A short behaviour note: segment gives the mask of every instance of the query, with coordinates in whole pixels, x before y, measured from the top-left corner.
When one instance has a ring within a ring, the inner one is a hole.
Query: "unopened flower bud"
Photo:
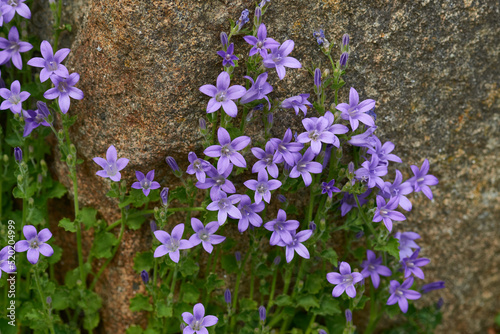
[[[31,196],[28,201],[29,206],[33,206],[34,204],[34,200]]]
[[[259,316],[261,321],[264,322],[266,319],[266,308],[264,306],[260,306],[259,309]]]
[[[326,222],[325,218],[321,218],[320,221],[320,226],[321,230],[324,230],[326,226]],[[328,199],[330,199],[331,202],[331,198],[329,196],[326,202],[327,203],[328,203]]]
[[[237,251],[234,253],[236,261],[239,262],[241,261],[241,252]]]
[[[224,297],[226,304],[231,304],[231,291],[228,289],[226,289],[224,293]]]
[[[273,259],[273,263],[276,267],[277,266],[279,265],[281,261],[281,257],[280,256],[276,256],[274,260]]]
[[[349,174],[354,174],[354,170],[355,166],[354,167],[354,162],[350,161],[352,162],[349,162],[348,166],[348,170]]]
[[[346,52],[342,53],[342,54],[340,58],[340,68],[343,69],[347,66],[349,55],[349,53]]]
[[[149,280],[149,275],[147,271],[145,270],[144,269],[141,273],[141,278],[144,284],[148,284]]]
[[[75,145],[73,144],[71,144],[69,148],[70,149],[70,153],[74,155],[76,155],[76,150],[77,152]]]
[[[49,295],[47,298],[46,296],[46,303],[50,305],[52,303],[52,299]]]
[[[39,101],[38,101],[36,105],[37,105],[37,109],[42,116],[43,114],[43,118],[45,119],[50,116],[50,112],[45,102]]]
[[[169,188],[165,187],[161,190],[160,195],[160,199],[161,197],[162,204],[164,207],[168,207],[169,192]]]
[[[174,173],[175,176],[180,178],[181,176],[182,178],[182,173],[180,170],[178,165],[176,161],[173,157],[169,156],[167,156],[166,161]]]
[[[151,230],[153,233],[158,230],[158,228],[156,222],[153,220],[150,221],[150,226]]]
[[[14,150],[14,155],[15,159],[19,164],[22,161],[23,157],[23,153],[21,148],[19,147],[15,147]]]
[[[317,88],[319,93],[319,90],[321,86],[321,70],[318,68],[316,68],[314,74],[314,84]]]
[[[348,34],[347,33],[342,36],[342,46],[344,51],[344,47],[345,49],[349,44],[350,39]]]
[[[59,130],[57,134],[58,139],[59,141],[63,141],[64,139],[64,132],[61,130]]]
[[[245,120],[247,123],[252,121],[254,113],[254,112],[253,108],[247,115],[245,119]]]
[[[24,179],[22,175],[20,173],[17,177],[17,181],[20,185],[22,183]]]
[[[330,69],[326,68],[328,69],[323,70],[322,77],[323,78],[329,77],[328,76],[330,73]]]
[[[318,331],[318,334],[327,334],[327,332],[325,330],[321,329]]]
[[[28,151],[31,155],[34,151],[34,148],[31,144],[29,147],[28,145]]]
[[[317,226],[314,222],[315,221],[311,221],[309,224],[309,229],[313,231],[314,232],[316,230]]]
[[[262,11],[260,7],[257,6],[255,10],[254,19],[254,26],[258,28],[260,26],[261,20]]]
[[[180,326],[181,333],[182,332],[183,332],[186,327],[186,326],[183,322]]]
[[[228,43],[228,37],[226,33],[225,32],[221,32],[220,36],[221,42],[224,48],[225,47],[226,47]]]
[[[43,178],[42,174],[38,174],[37,177],[37,183],[42,184],[43,180]]]
[[[3,157],[3,159],[4,163],[8,163],[9,159],[8,155],[4,154]]]
[[[199,126],[201,130],[201,131],[205,131],[206,129],[206,120],[204,118],[200,118],[199,121]]]
[[[73,165],[74,159],[73,155],[72,154],[68,154],[66,158],[66,161],[68,165]]]
[[[364,231],[359,231],[361,232],[356,233],[355,238],[358,239],[362,238],[364,235]]]
[[[345,312],[346,321],[348,322],[352,322],[352,313],[350,309],[346,309]]]
[[[441,309],[444,304],[444,301],[441,297],[436,304],[436,309],[439,310]]]
[[[287,199],[284,195],[280,194],[277,196],[277,199],[282,203],[286,203],[287,201]]]
[[[270,126],[272,126],[273,122],[273,113],[269,113],[267,117],[267,121]]]

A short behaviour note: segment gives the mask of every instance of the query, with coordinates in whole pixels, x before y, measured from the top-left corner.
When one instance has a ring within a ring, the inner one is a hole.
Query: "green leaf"
[[[21,198],[21,200],[25,196],[23,192],[16,186],[13,190],[12,195],[13,193],[14,198]]]
[[[75,223],[71,221],[67,218],[63,218],[59,223],[58,226],[64,228],[65,231],[72,232],[76,232],[77,230]]]
[[[258,265],[255,271],[255,275],[261,277],[273,276],[273,270],[270,269],[266,264],[262,263]]]
[[[55,310],[63,310],[68,308],[73,304],[71,299],[69,298],[70,294],[69,290],[64,286],[57,286],[55,292],[51,295],[52,301],[52,308]]]
[[[179,264],[180,266],[179,270],[183,277],[189,276],[194,274],[199,271],[199,267],[197,263],[191,258],[186,258]]]
[[[96,221],[97,210],[93,208],[87,207],[85,207],[80,211],[79,218],[81,222],[85,225],[85,229],[87,230],[96,225]]]
[[[111,190],[107,192],[106,196],[112,198],[118,198],[119,196],[118,192],[114,190]]]
[[[198,300],[200,295],[200,291],[198,289],[194,284],[188,283],[184,283],[182,286],[181,291],[182,295],[182,299],[184,302],[191,303],[195,304]]]
[[[257,302],[255,301],[250,299],[242,298],[243,299],[239,300],[239,304],[242,311],[257,310],[258,306]]]
[[[96,258],[108,258],[112,256],[111,250],[113,246],[114,246],[118,243],[118,239],[111,233],[103,231],[98,233],[94,240],[92,247],[91,252]]]
[[[313,295],[317,294],[322,290],[324,282],[325,282],[324,275],[323,273],[314,273],[312,274],[307,276],[307,279],[305,284],[305,288],[309,293]]]
[[[62,248],[58,246],[53,244],[52,247],[54,251],[53,255],[47,258],[48,263],[53,264],[58,263],[62,256]]]
[[[137,253],[137,254],[134,259],[134,270],[138,273],[139,273],[143,270],[144,270],[148,271],[152,269],[154,265],[154,259],[152,251],[148,251],[141,253]]]
[[[386,252],[397,259],[399,259],[399,251],[398,249],[399,245],[399,241],[393,237],[390,237],[389,241],[384,245],[375,245],[374,249],[377,250]]]
[[[136,294],[130,301],[130,310],[134,312],[141,311],[152,311],[153,309],[152,305],[149,300],[149,296],[146,296],[142,294]]]
[[[240,269],[239,268],[236,262],[235,256],[232,254],[226,254],[221,257],[221,265],[224,270],[228,273],[234,273],[238,271]]]
[[[77,305],[86,312],[84,313],[86,314],[97,313],[102,306],[102,300],[100,296],[96,293],[92,291],[87,289],[84,289],[80,291],[81,297],[77,302]]]
[[[185,187],[179,186],[170,192],[169,197],[169,202],[172,200],[176,199],[179,200],[180,203],[187,204],[189,203],[188,196]]]
[[[210,273],[208,277],[205,281],[205,283],[204,285],[207,291],[210,292],[216,289],[221,287],[225,284],[223,280],[218,278],[218,277],[216,274],[212,273]]]
[[[45,195],[48,198],[61,198],[67,191],[66,187],[61,183],[54,181],[53,187],[50,188]]]
[[[143,215],[139,216],[138,216],[131,218],[127,218],[126,222],[126,226],[133,230],[135,230],[139,229],[146,220],[146,217]],[[132,210],[131,209],[130,213],[136,212],[138,211]]]
[[[321,254],[321,256],[335,266],[339,265],[338,264],[338,258],[337,254],[332,248],[324,250]]]
[[[92,332],[92,330],[98,326],[100,318],[99,313],[95,312],[96,313],[91,313],[85,312],[85,315],[83,325],[84,329],[85,329],[90,332]]]
[[[165,302],[164,301],[160,301],[156,303],[157,309],[158,317],[163,317],[167,318],[172,317],[173,313],[173,309],[172,306],[167,306]]]
[[[316,308],[320,307],[320,305],[317,300],[317,298],[312,295],[307,294],[309,295],[304,295],[297,298],[297,305],[303,307],[307,312],[312,307],[316,307]]]
[[[291,297],[287,295],[281,295],[277,297],[274,303],[279,306],[289,306],[293,305],[293,303]]]
[[[143,329],[140,326],[134,325],[126,329],[126,334],[141,334],[143,333]]]
[[[321,302],[321,306],[318,308],[313,308],[312,312],[319,315],[328,316],[332,316],[336,314],[340,314],[341,313],[341,309],[340,309],[338,300],[334,299],[330,294],[322,298]]]

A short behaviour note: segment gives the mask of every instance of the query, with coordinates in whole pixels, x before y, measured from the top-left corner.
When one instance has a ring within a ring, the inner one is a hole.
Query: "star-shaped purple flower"
[[[309,98],[310,94],[299,94],[301,95],[291,97],[286,99],[281,103],[281,107],[289,109],[293,108],[297,115],[299,114],[299,110],[301,110],[304,114],[305,117],[307,113],[307,106],[312,107],[312,104],[306,99]]]
[[[221,243],[226,239],[226,237],[214,234],[218,229],[220,225],[217,221],[213,221],[208,223],[205,227],[199,219],[192,217],[191,220],[191,225],[195,233],[190,237],[189,241],[193,247],[201,243],[203,247],[208,253],[212,253],[213,245]]]
[[[415,278],[410,277],[401,284],[397,280],[392,280],[390,283],[389,291],[392,295],[388,298],[387,305],[392,305],[397,302],[402,312],[405,313],[408,311],[408,303],[407,299],[414,300],[419,299],[422,295],[418,292],[413,290],[409,290],[413,284]]]
[[[247,195],[241,195],[241,199],[238,205],[238,209],[240,210],[241,216],[238,223],[238,229],[241,233],[247,230],[250,223],[253,227],[260,227],[262,224],[262,218],[256,213],[263,211],[265,207],[265,203],[261,201],[260,203],[252,203],[250,197]]]
[[[30,43],[21,41],[19,39],[19,34],[17,28],[13,25],[10,30],[8,36],[8,40],[0,36],[0,48],[5,49],[2,51],[0,51],[0,65],[7,64],[11,59],[14,66],[20,70],[22,69],[22,59],[20,53],[22,52],[26,52],[32,49],[33,46]]]
[[[79,81],[80,77],[78,73],[71,73],[68,78],[64,78],[57,76],[51,76],[50,78],[55,87],[48,90],[44,93],[44,98],[51,100],[58,98],[58,103],[62,113],[66,114],[69,109],[70,105],[70,97],[77,100],[81,100],[84,96],[83,92],[79,89],[73,86]]]
[[[276,138],[269,139],[273,145],[276,149],[275,155],[274,159],[275,163],[280,163],[284,161],[291,166],[295,165],[295,162],[302,156],[298,152],[303,149],[303,144],[295,142],[291,142],[293,137],[291,129],[288,128],[285,133],[283,140]]]
[[[295,252],[297,252],[302,258],[309,259],[310,255],[308,250],[302,243],[309,239],[314,231],[311,230],[306,230],[296,233],[294,231],[290,231],[290,236],[291,234],[292,241],[286,244],[282,239],[277,245],[282,247],[286,247],[286,258],[287,264],[293,260]]]
[[[98,157],[92,158],[96,163],[104,169],[95,173],[104,178],[109,178],[114,181],[120,181],[121,177],[120,170],[124,169],[128,163],[130,159],[123,158],[117,159],[117,152],[115,147],[112,144],[108,149],[106,155],[106,159]]]
[[[276,219],[270,221],[264,224],[264,228],[268,230],[273,232],[270,239],[270,245],[277,245],[281,240],[286,244],[292,243],[293,240],[291,235],[291,231],[295,231],[299,227],[300,223],[296,220],[287,220],[287,216],[285,210],[279,209]]]
[[[184,231],[184,224],[181,223],[174,227],[171,234],[161,230],[158,230],[154,232],[155,237],[163,244],[156,248],[154,255],[155,258],[163,256],[168,254],[172,261],[179,263],[180,254],[179,250],[188,249],[194,247],[188,240],[182,239],[182,235]]]
[[[404,258],[401,262],[404,270],[404,277],[407,278],[411,276],[411,274],[418,278],[422,279],[426,278],[423,272],[420,268],[430,263],[430,259],[426,258],[418,258],[419,253],[421,249],[418,249],[409,257]]]
[[[134,182],[131,187],[135,189],[142,189],[143,192],[145,196],[149,196],[150,190],[152,190],[160,188],[160,184],[158,182],[154,181],[154,174],[155,172],[156,171],[152,170],[148,172],[146,176],[141,172],[140,171],[136,171],[136,176],[138,180],[138,182]]]
[[[252,148],[251,150],[255,157],[260,160],[255,163],[252,168],[252,173],[259,173],[267,168],[267,170],[272,177],[277,178],[279,174],[279,170],[276,164],[275,151],[276,151],[275,147],[271,141],[268,141],[265,146],[265,151],[260,148],[256,147]]]
[[[31,18],[31,13],[29,7],[25,4],[23,3],[27,0],[8,0],[10,1],[5,1],[5,4],[2,4],[2,9],[1,9],[4,21],[6,22],[10,22],[13,18],[15,14],[16,13],[17,13],[22,17],[29,19]]]
[[[197,178],[199,182],[204,183],[206,178],[206,174],[205,174],[209,169],[213,167],[210,163],[202,159],[198,158],[196,154],[194,152],[190,152],[188,155],[188,159],[190,163],[188,167],[186,172],[191,175],[196,174],[196,178]]]
[[[333,195],[333,192],[337,192],[335,193],[341,192],[341,190],[334,186],[335,182],[335,180],[333,179],[327,183],[326,182],[322,182],[321,189],[322,187],[322,194],[326,194],[326,192],[331,199]]]
[[[245,104],[257,100],[265,99],[268,103],[269,110],[271,109],[271,105],[269,99],[266,95],[273,91],[273,87],[267,82],[268,74],[269,73],[265,72],[260,74],[254,82],[252,78],[248,76],[243,76],[250,81],[252,85],[248,91],[241,97],[240,102],[241,104]]]
[[[439,181],[436,177],[432,175],[428,175],[429,169],[429,163],[428,159],[425,159],[422,165],[421,169],[414,165],[410,166],[415,176],[410,178],[408,181],[412,184],[415,192],[419,192],[421,191],[431,200],[433,199],[433,195],[431,190],[429,186],[437,185]]]
[[[214,325],[218,322],[218,318],[212,315],[205,316],[205,311],[204,307],[200,302],[194,306],[193,313],[185,312],[182,313],[182,317],[184,321],[187,325],[183,330],[183,334],[207,334],[209,333],[206,328]]]
[[[271,191],[279,188],[283,184],[277,180],[268,180],[268,173],[264,170],[258,173],[258,180],[249,180],[244,182],[244,185],[248,188],[255,191],[255,203],[259,203],[263,200],[270,204],[271,195]]]
[[[9,260],[10,256],[14,254],[15,250],[10,246],[5,246],[0,252],[0,279],[2,275],[2,271],[6,273],[11,273],[16,271],[17,270],[16,266],[14,262]]]
[[[207,206],[207,210],[212,211],[218,211],[218,221],[219,225],[222,225],[226,222],[228,214],[235,219],[241,219],[242,217],[240,211],[233,205],[240,201],[241,197],[240,195],[232,195],[228,197],[226,193],[220,191],[221,198],[211,203]]]
[[[196,187],[200,189],[206,189],[210,188],[210,196],[213,201],[215,201],[221,198],[221,192],[230,193],[235,193],[236,191],[234,184],[226,178],[231,174],[233,167],[231,163],[228,168],[223,173],[219,173],[216,168],[210,165],[210,168],[207,172],[209,178],[206,179],[204,183],[198,182],[196,183]]]
[[[331,144],[336,143],[334,134],[329,131],[330,125],[328,119],[322,116],[323,117],[315,118],[317,117],[306,118],[302,120],[303,125],[306,131],[298,135],[297,141],[304,144],[306,143],[310,143],[312,151],[315,155],[319,154],[322,148],[322,143]],[[338,137],[337,140],[338,143]]]
[[[290,172],[289,176],[292,178],[297,178],[301,175],[306,187],[310,185],[312,181],[311,173],[318,174],[322,172],[322,167],[321,163],[312,161],[315,156],[310,146],[306,151],[302,157],[297,162]]]
[[[381,176],[385,176],[387,173],[387,165],[380,165],[378,157],[375,155],[373,155],[370,160],[362,163],[362,167],[355,171],[356,178],[364,182],[367,182],[367,187],[372,188],[378,185],[382,189],[384,188],[385,184]]]
[[[410,182],[406,181],[407,182],[402,182],[402,175],[400,171],[396,169],[396,176],[394,181],[392,184],[389,182],[385,182],[385,186],[381,194],[386,198],[397,198],[398,203],[403,209],[407,211],[411,211],[412,207],[411,201],[405,196],[409,194],[413,191],[413,187],[411,186]]]
[[[356,290],[354,284],[359,282],[364,278],[361,274],[357,272],[351,272],[351,266],[346,262],[341,262],[339,268],[340,273],[333,272],[331,273],[327,273],[326,277],[329,283],[338,285],[332,291],[332,297],[338,297],[344,293],[344,290],[348,296],[352,298],[356,298]]]
[[[28,99],[31,94],[29,92],[23,91],[21,93],[21,86],[19,81],[15,80],[11,85],[11,89],[3,88],[0,89],[0,96],[5,99],[0,106],[0,109],[3,110],[9,109],[15,114],[20,114],[22,110],[22,102]]]
[[[220,157],[217,165],[217,169],[221,174],[228,168],[231,163],[239,167],[246,168],[246,162],[244,158],[241,154],[237,152],[245,148],[251,141],[250,137],[246,136],[241,136],[231,141],[230,135],[226,129],[220,127],[218,130],[218,138],[220,145],[212,145],[205,149],[204,154],[211,157]]]
[[[373,286],[377,289],[380,283],[380,275],[385,276],[391,276],[392,274],[391,270],[387,267],[382,264],[382,257],[377,258],[374,252],[370,250],[367,250],[367,260],[363,261],[361,265],[362,269],[361,273],[364,278],[371,277],[372,282]]]
[[[370,148],[375,146],[376,144],[376,139],[374,138],[378,138],[373,134],[377,128],[376,126],[368,128],[369,129],[362,134],[353,136],[352,136],[348,143],[354,146]]]
[[[27,110],[24,116],[25,120],[25,126],[24,130],[23,137],[27,137],[34,129],[41,125],[46,126],[44,127],[48,127],[51,125],[46,121],[50,115],[49,109],[44,102],[38,101],[36,110]]]
[[[395,146],[392,142],[388,141],[382,145],[380,140],[374,135],[375,145],[376,146],[368,148],[367,153],[373,155],[377,155],[379,159],[379,164],[384,164],[388,165],[389,161],[397,162],[402,164],[402,160],[394,154],[389,153],[394,150]]]
[[[357,129],[359,125],[359,121],[372,128],[375,124],[373,118],[365,113],[374,107],[376,102],[372,99],[365,100],[359,103],[359,96],[356,90],[352,86],[350,90],[349,100],[349,104],[345,103],[341,103],[336,106],[337,110],[341,111],[341,118],[345,120],[349,120],[351,127],[353,131]]]
[[[393,225],[392,221],[403,221],[407,218],[401,213],[397,211],[393,211],[398,207],[398,199],[394,198],[390,199],[387,203],[383,197],[378,194],[376,198],[377,207],[374,215],[373,222],[379,222],[383,220],[384,224],[390,233],[392,230],[392,225]]]
[[[263,61],[264,67],[269,68],[275,68],[281,81],[285,77],[286,71],[285,67],[294,68],[302,68],[300,63],[297,59],[288,56],[292,51],[294,47],[294,42],[291,40],[286,40],[281,46],[277,47],[271,47],[271,53],[268,54],[265,50],[266,55],[263,57]]]
[[[279,48],[280,44],[272,38],[267,38],[267,30],[265,24],[261,23],[257,31],[257,37],[251,36],[245,36],[244,39],[247,43],[253,46],[249,53],[249,56],[254,56],[258,51],[262,57],[266,57],[266,49]]]
[[[41,44],[40,50],[43,58],[37,57],[31,59],[26,63],[30,66],[35,67],[42,68],[40,75],[40,81],[45,82],[50,76],[55,75],[65,78],[69,77],[69,73],[66,67],[60,63],[66,58],[69,53],[70,49],[66,48],[60,49],[54,55],[52,47],[48,41],[44,40]]]
[[[32,264],[36,264],[38,262],[40,253],[45,256],[48,257],[52,256],[54,252],[52,247],[46,243],[52,236],[52,234],[48,228],[42,229],[38,234],[36,228],[32,225],[27,225],[23,227],[23,233],[26,239],[19,241],[15,244],[15,252],[22,252],[27,251],[27,257],[28,261]]]
[[[399,240],[399,244],[400,244],[398,248],[400,252],[400,260],[402,260],[407,257],[410,257],[413,253],[413,252],[412,248],[419,249],[421,248],[419,247],[414,240],[421,238],[419,234],[415,232],[398,232],[394,235],[395,239]]]
[[[239,58],[233,54],[234,52],[234,43],[231,43],[227,49],[227,51],[221,50],[216,53],[223,58],[223,67],[230,66],[234,67],[235,65],[233,61],[234,60],[239,60]]]
[[[225,72],[220,73],[217,79],[217,87],[210,85],[204,85],[199,88],[201,92],[213,98],[209,100],[207,107],[207,113],[212,113],[218,110],[222,107],[228,116],[236,117],[238,112],[236,104],[232,101],[242,97],[246,93],[246,89],[240,85],[234,85],[230,87],[230,77],[228,73],[224,71]]]
[[[341,201],[341,215],[344,216],[354,207],[357,207],[357,204],[355,200],[354,195],[348,193],[344,193],[344,197]],[[368,190],[368,191],[358,196],[358,200],[359,200],[361,206],[363,206],[367,201],[366,197],[371,193],[371,190]]]

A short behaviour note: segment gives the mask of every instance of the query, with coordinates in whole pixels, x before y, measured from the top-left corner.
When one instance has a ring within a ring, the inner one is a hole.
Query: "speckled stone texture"
[[[396,152],[405,162],[399,169],[409,178],[411,164],[421,165],[425,157],[431,161],[431,173],[441,179],[434,191],[435,199],[432,203],[423,196],[418,196],[406,223],[396,225],[396,230],[413,230],[421,234],[422,255],[429,257],[432,263],[426,267],[426,281],[445,280],[448,288],[425,296],[419,304],[432,303],[442,296],[445,300],[443,324],[438,329],[439,333],[484,333],[500,308],[500,264],[499,129],[499,9],[497,1],[450,0],[442,1],[418,0],[413,1],[393,0],[342,1],[338,0],[275,0],[264,18],[270,36],[281,42],[293,38],[296,46],[292,54],[306,66],[319,65],[324,69],[328,64],[312,36],[313,30],[323,28],[329,41],[339,41],[343,33],[350,33],[352,49],[347,84],[356,88],[362,99],[371,98],[377,100],[378,136],[396,143]],[[82,74],[79,86],[85,93],[85,100],[72,103],[71,113],[79,113],[79,119],[71,135],[84,162],[79,172],[82,202],[95,206],[109,218],[113,213],[103,191],[104,182],[94,175],[98,168],[90,159],[103,154],[111,143],[117,147],[119,155],[131,159],[125,175],[130,183],[134,170],[156,169],[162,185],[169,185],[172,177],[164,162],[165,155],[173,155],[184,168],[189,150],[200,150],[198,119],[203,116],[208,98],[198,91],[198,87],[206,83],[214,84],[221,67],[220,57],[215,53],[219,47],[219,32],[228,27],[228,18],[236,19],[243,8],[253,8],[252,1],[136,0],[87,0],[85,12],[80,21],[69,61],[69,68]],[[133,294],[133,282],[140,282],[131,266],[133,254],[144,247],[135,233],[126,232],[123,248],[107,273],[100,290],[104,300],[102,331],[123,333],[125,328],[137,319],[128,310],[128,300]],[[284,80],[278,83],[276,72],[270,71],[271,83],[276,87],[272,97],[281,99],[301,93],[312,93],[312,79],[305,69],[288,71]],[[292,111],[284,111],[275,117],[277,121],[276,136],[296,118]],[[236,52],[246,57],[249,48],[240,37],[235,37]],[[63,167],[55,166],[64,182]],[[341,95],[342,102],[347,100],[346,88]]]

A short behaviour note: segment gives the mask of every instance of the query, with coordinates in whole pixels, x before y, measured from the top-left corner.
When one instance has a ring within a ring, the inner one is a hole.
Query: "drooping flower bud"
[[[220,36],[221,42],[224,48],[228,45],[228,37],[226,33],[225,32],[221,32]]]
[[[14,150],[14,155],[15,159],[19,164],[22,161],[23,157],[23,153],[21,148],[19,147],[15,147]]]
[[[264,322],[266,319],[266,308],[264,306],[260,306],[259,309],[259,316],[261,321]]]

